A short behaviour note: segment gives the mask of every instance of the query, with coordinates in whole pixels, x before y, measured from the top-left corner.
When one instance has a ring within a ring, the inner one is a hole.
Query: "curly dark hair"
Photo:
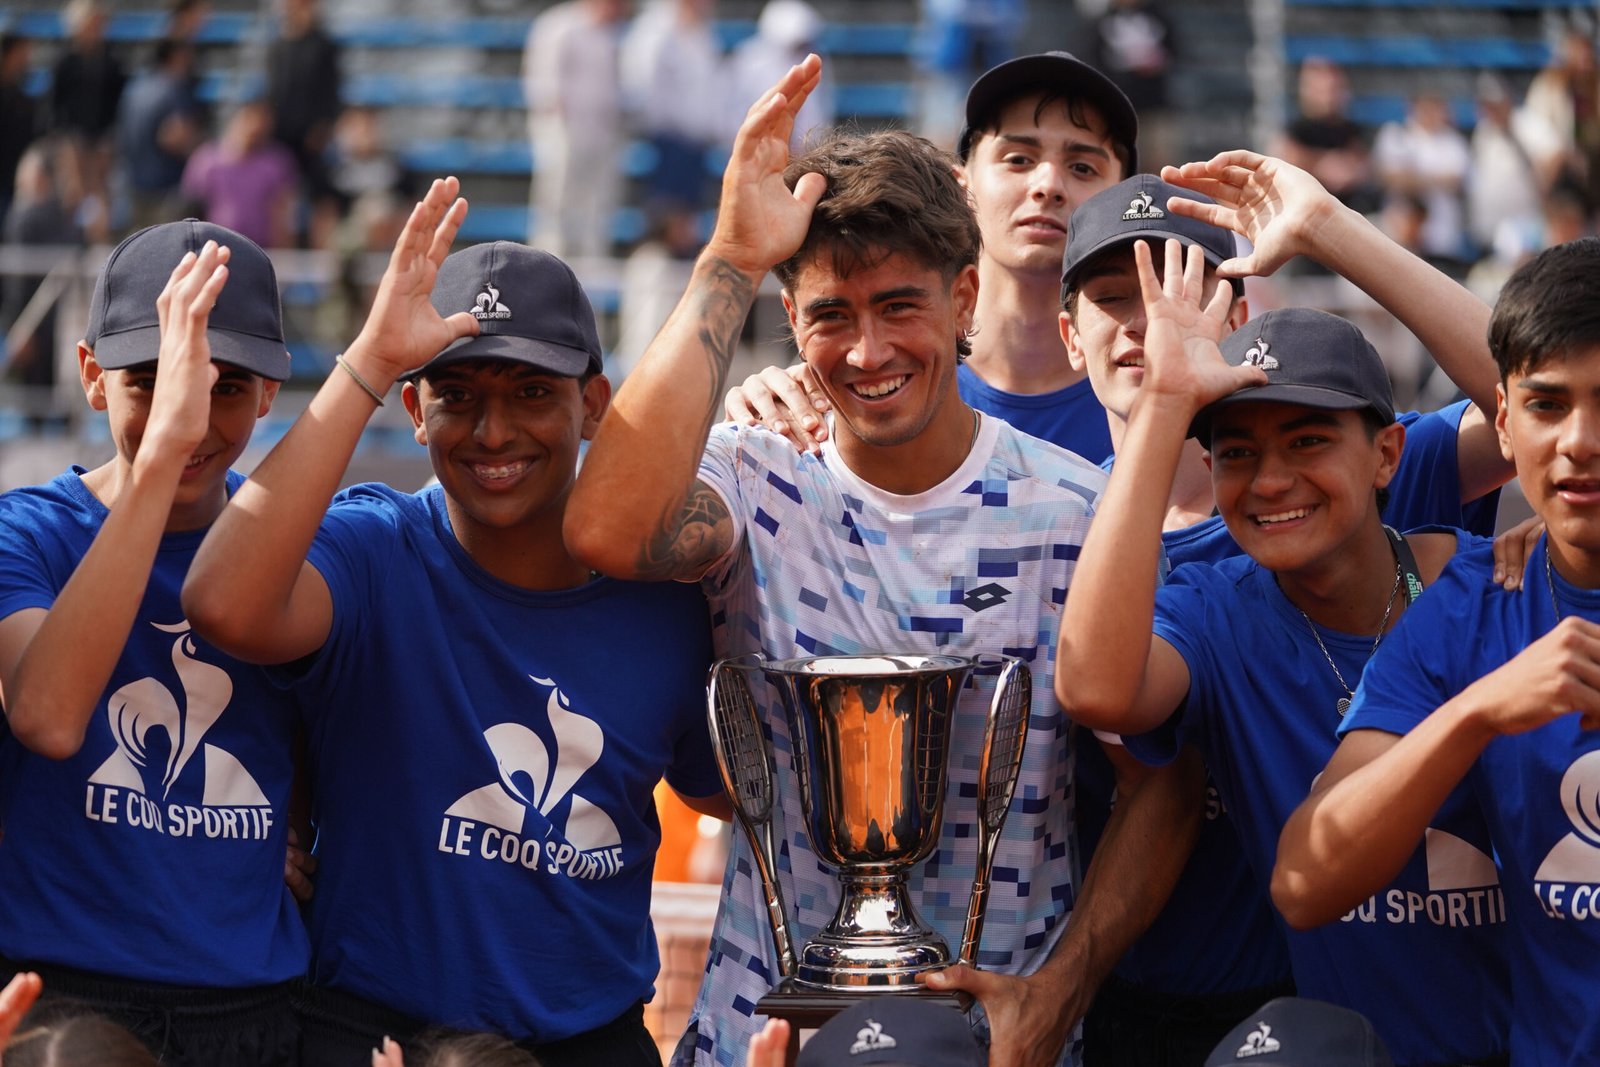
[[[982,243],[965,191],[955,175],[955,158],[924,139],[900,130],[837,135],[792,160],[784,173],[791,190],[805,173],[820,173],[828,183],[800,250],[773,270],[784,287],[791,289],[802,265],[828,254],[834,271],[843,276],[874,266],[891,255],[901,254],[951,280],[967,265],[976,263]]]

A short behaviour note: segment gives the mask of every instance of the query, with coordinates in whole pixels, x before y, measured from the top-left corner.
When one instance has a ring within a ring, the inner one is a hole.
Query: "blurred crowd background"
[[[1240,146],[1270,151],[1303,166],[1399,239],[1489,298],[1523,256],[1594,229],[1600,197],[1600,94],[1594,5],[1520,0],[602,0],[11,0],[0,15],[0,489],[46,478],[96,446],[76,381],[75,356],[93,277],[114,241],[144,224],[195,214],[237,229],[272,250],[281,283],[296,377],[254,448],[268,449],[362,321],[388,247],[417,190],[435,175],[459,174],[472,207],[462,240],[524,239],[568,258],[596,301],[613,378],[623,377],[675,300],[709,222],[725,151],[745,107],[788,63],[814,49],[827,58],[825,89],[809,104],[796,138],[834,123],[907,126],[947,146],[955,141],[966,88],[983,69],[1017,54],[1060,47],[1094,62],[1124,86],[1141,115],[1141,159],[1147,169]],[[1400,401],[1429,406],[1431,383],[1413,343],[1345,284],[1307,264],[1255,287],[1253,307],[1306,302],[1355,317],[1389,359]],[[397,411],[376,421],[350,478],[418,485],[428,471]],[[765,299],[746,333],[748,365],[787,359],[780,307]]]

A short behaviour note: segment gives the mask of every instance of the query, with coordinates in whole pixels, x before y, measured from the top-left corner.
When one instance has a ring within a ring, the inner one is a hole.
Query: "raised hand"
[[[206,332],[210,313],[228,278],[229,249],[208,240],[198,253],[187,253],[173,271],[157,301],[160,342],[158,351],[156,379],[150,412],[139,455],[149,460],[164,459],[185,463],[209,433],[212,390],[220,374],[212,360]]]
[[[708,244],[708,253],[745,272],[757,275],[784,261],[802,245],[815,207],[825,191],[825,181],[820,175],[806,174],[791,192],[782,177],[789,160],[789,144],[797,114],[820,79],[821,59],[811,54],[802,62],[792,67],[778,83],[750,108],[737,134],[724,175],[716,227]]]
[[[1217,285],[1209,301],[1201,305],[1205,285],[1203,252],[1197,244],[1189,247],[1186,263],[1181,243],[1171,239],[1165,242],[1163,275],[1157,277],[1148,241],[1135,242],[1135,262],[1146,313],[1145,376],[1140,395],[1171,402],[1191,412],[1247,386],[1266,383],[1265,371],[1251,365],[1232,366],[1224,360],[1217,343],[1223,335],[1232,295],[1227,285]]]
[[[1242,149],[1218,154],[1207,161],[1187,163],[1180,167],[1163,167],[1162,179],[1211,197],[1215,205],[1179,198],[1169,200],[1169,210],[1240,233],[1255,246],[1249,254],[1220,263],[1217,271],[1225,277],[1269,276],[1295,255],[1314,255],[1319,231],[1343,206],[1308,172],[1276,158]]]
[[[346,356],[354,361],[359,350],[363,369],[375,378],[381,372],[383,385],[422,366],[455,340],[478,333],[477,321],[467,308],[443,318],[433,306],[430,298],[439,267],[448,254],[467,212],[466,200],[458,198],[459,182],[455,177],[434,180],[423,200],[416,204],[399,236],[366,322]]]

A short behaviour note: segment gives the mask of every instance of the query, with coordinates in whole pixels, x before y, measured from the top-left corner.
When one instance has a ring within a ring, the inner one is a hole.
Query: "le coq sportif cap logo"
[[[1267,371],[1279,369],[1280,365],[1279,361],[1269,353],[1270,344],[1262,339],[1258,338],[1256,345],[1245,352],[1244,363],[1256,366]]]
[[[850,1054],[854,1055],[868,1052],[895,1048],[898,1042],[890,1035],[883,1032],[882,1025],[874,1020],[869,1019],[866,1026],[858,1031],[855,1043],[851,1046]]]
[[[1271,1035],[1272,1026],[1262,1021],[1247,1037],[1244,1043],[1236,1052],[1236,1059],[1242,1059],[1279,1051],[1282,1044]]]
[[[1153,199],[1148,192],[1142,192],[1130,200],[1129,209],[1123,213],[1122,218],[1126,220],[1159,219],[1164,217],[1165,213],[1159,208],[1155,207]]]
[[[472,313],[478,320],[502,320],[512,318],[512,312],[506,305],[500,302],[500,291],[490,283],[486,282],[476,299]]]

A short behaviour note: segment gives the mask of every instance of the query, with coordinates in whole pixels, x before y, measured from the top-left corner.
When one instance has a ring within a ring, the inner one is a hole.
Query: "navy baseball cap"
[[[572,270],[562,260],[546,252],[513,242],[500,241],[472,246],[449,255],[440,266],[432,294],[432,303],[443,317],[467,310],[478,319],[480,334],[455,341],[416,373],[465,360],[492,359],[521,362],[559,376],[574,377],[602,370],[602,353],[591,303]]]
[[[1391,383],[1381,358],[1357,327],[1337,316],[1307,307],[1270,310],[1246,323],[1221,341],[1220,350],[1226,362],[1236,365],[1250,363],[1265,370],[1268,380],[1264,385],[1245,387],[1206,406],[1196,417],[1189,432],[1205,441],[1209,436],[1211,419],[1223,407],[1246,402],[1276,402],[1326,410],[1372,410],[1384,425],[1395,421]]]
[[[1152,242],[1152,254],[1159,252],[1159,243],[1174,237],[1186,246],[1199,245],[1207,262],[1214,267],[1234,256],[1236,248],[1232,231],[1172,212],[1166,207],[1169,197],[1180,196],[1204,203],[1215,203],[1209,197],[1172,185],[1151,174],[1139,174],[1097,194],[1074,209],[1069,222],[1068,239],[1063,259],[1062,288],[1063,305],[1067,292],[1075,286],[1084,265],[1103,251],[1144,239]],[[1230,279],[1237,293],[1242,291],[1243,279]]]
[[[159,322],[156,303],[173,270],[188,252],[198,252],[208,240],[230,248],[227,280],[208,318],[207,334],[212,360],[232,364],[266,379],[281,381],[289,377],[291,361],[284,345],[279,287],[271,260],[259,246],[241,234],[215,224],[191,218],[148,227],[128,236],[114,248],[96,280],[85,339],[102,368],[119,369],[156,360],[159,350]]]
[[[869,1064],[911,1067],[985,1067],[989,1058],[974,1036],[965,1016],[955,1008],[910,994],[885,994],[860,1000],[824,1024],[801,1048],[795,1067],[864,1067]]]
[[[1126,172],[1137,171],[1137,114],[1126,94],[1100,70],[1065,51],[1052,51],[1017,58],[1000,64],[980,76],[970,88],[966,101],[964,126],[957,145],[959,159],[966,161],[978,130],[993,123],[999,111],[1010,102],[1025,95],[1042,92],[1059,93],[1081,99],[1094,106],[1106,122],[1111,139],[1126,151]]]
[[[1206,1060],[1204,1067],[1233,1067],[1240,1063],[1263,1067],[1394,1067],[1390,1055],[1368,1020],[1357,1012],[1322,1001],[1285,996],[1269,1002],[1226,1035]]]

